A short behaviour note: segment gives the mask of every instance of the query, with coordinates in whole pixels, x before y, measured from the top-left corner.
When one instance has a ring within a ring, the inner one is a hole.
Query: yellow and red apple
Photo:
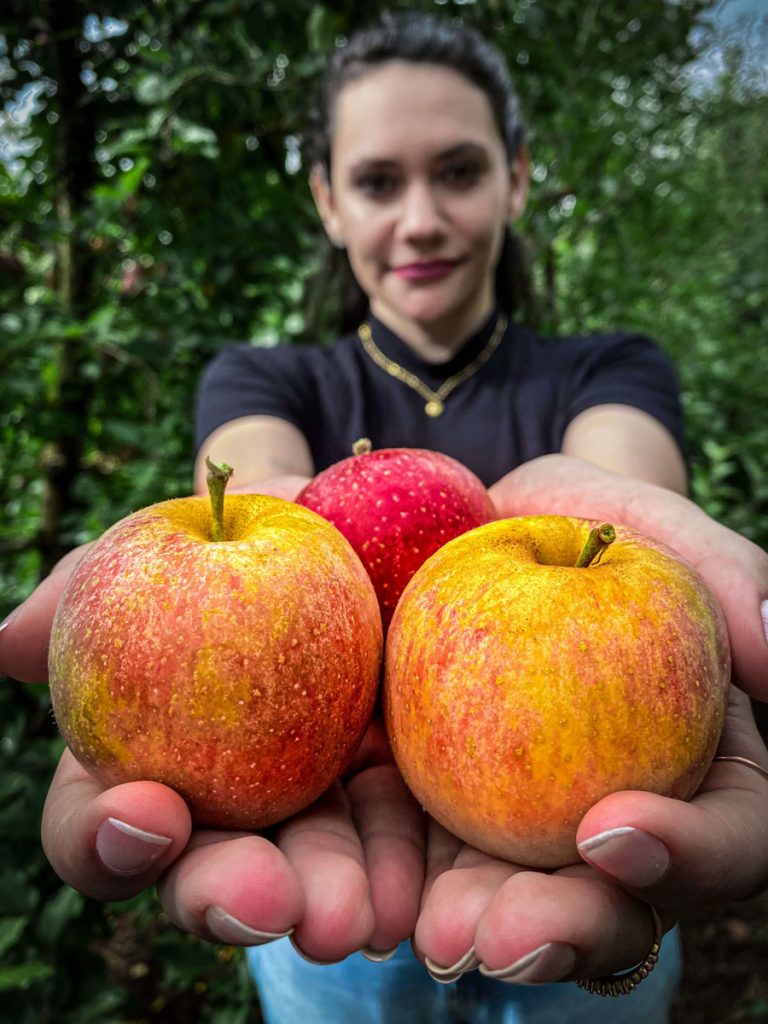
[[[404,591],[389,629],[385,659],[384,716],[395,759],[410,789],[432,815],[450,831],[484,851],[521,864],[550,868],[578,860],[574,837],[582,816],[603,797],[618,790],[645,790],[685,800],[696,792],[712,760],[723,724],[730,667],[729,646],[722,612],[696,572],[678,554],[628,529],[616,529],[616,539],[594,558],[587,541],[598,533],[594,523],[557,515],[498,520],[449,542],[422,565]]]
[[[277,498],[245,494],[228,496],[218,539],[214,540],[215,518],[208,498],[185,498],[163,502],[132,514],[108,530],[77,566],[60,601],[53,627],[50,652],[50,683],[54,710],[61,732],[77,759],[106,785],[141,779],[161,781],[184,796],[198,825],[255,830],[285,818],[313,801],[342,773],[358,746],[374,708],[381,660],[382,628],[375,594],[363,566],[342,534],[313,512]]]

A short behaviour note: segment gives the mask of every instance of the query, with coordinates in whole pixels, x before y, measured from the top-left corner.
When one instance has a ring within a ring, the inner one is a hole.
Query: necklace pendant
[[[442,401],[436,398],[427,402],[425,406],[425,412],[429,417],[434,418],[438,417],[444,412],[444,405]]]

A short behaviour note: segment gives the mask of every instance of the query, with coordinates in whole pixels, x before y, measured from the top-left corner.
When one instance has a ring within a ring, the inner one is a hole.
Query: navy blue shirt
[[[447,396],[442,416],[431,418],[424,413],[425,399],[373,362],[356,334],[346,335],[327,347],[288,345],[267,349],[240,343],[226,345],[205,370],[198,393],[196,428],[197,449],[215,429],[234,419],[259,413],[278,417],[293,423],[308,440],[316,472],[351,454],[354,440],[368,436],[374,447],[417,447],[439,451],[459,459],[489,486],[519,464],[542,455],[560,451],[566,427],[581,411],[605,403],[625,404],[647,412],[667,428],[685,453],[684,433],[677,378],[669,357],[652,341],[641,334],[617,333],[577,337],[544,337],[520,325],[509,325],[498,348],[482,368]],[[449,362],[438,365],[426,363],[380,321],[369,318],[375,344],[386,354],[434,390],[474,359],[489,340],[496,322],[495,313]]]

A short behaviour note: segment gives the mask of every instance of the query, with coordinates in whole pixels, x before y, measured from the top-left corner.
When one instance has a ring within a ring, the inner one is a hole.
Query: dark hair
[[[470,27],[427,14],[413,12],[393,14],[387,12],[374,24],[353,34],[347,43],[336,50],[321,80],[316,105],[310,113],[308,139],[308,155],[312,164],[321,166],[330,179],[330,164],[336,100],[343,87],[381,64],[391,60],[434,64],[454,69],[483,90],[490,104],[494,119],[511,162],[527,138],[527,131],[505,61],[499,52],[479,33]],[[336,311],[342,332],[352,330],[366,317],[368,306],[367,297],[354,278],[345,253],[328,244],[323,266],[315,282],[316,294],[314,303],[326,301],[335,285],[339,307]],[[499,307],[508,315],[530,311],[532,303],[528,263],[522,241],[508,226],[496,270],[496,294]]]

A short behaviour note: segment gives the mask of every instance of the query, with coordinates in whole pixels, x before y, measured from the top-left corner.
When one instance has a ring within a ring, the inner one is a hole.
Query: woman
[[[351,441],[365,433],[378,446],[401,444],[439,449],[459,457],[485,479],[502,514],[553,512],[614,517],[666,540],[699,564],[725,608],[741,685],[765,698],[768,652],[758,610],[768,594],[768,559],[759,549],[712,522],[682,496],[686,483],[675,379],[662,353],[646,339],[626,335],[546,341],[512,322],[520,292],[507,225],[523,212],[529,181],[523,128],[501,59],[475,34],[423,17],[394,19],[354,38],[329,68],[310,185],[332,243],[343,248],[360,291],[351,295],[348,326],[366,325],[327,349],[228,349],[213,363],[202,385],[198,413],[198,487],[205,456],[235,464],[241,488],[292,497],[319,468],[348,454]],[[266,837],[190,831],[189,815],[179,796],[157,784],[136,783],[104,791],[65,754],[51,789],[44,822],[45,850],[60,876],[95,898],[125,898],[154,883],[172,921],[203,938],[257,948],[250,955],[268,1021],[580,1020],[665,1021],[678,970],[676,939],[665,938],[660,966],[630,995],[615,1003],[553,981],[607,975],[645,960],[659,920],[668,929],[683,906],[746,895],[768,879],[767,753],[754,728],[746,699],[735,689],[721,754],[746,758],[749,763],[716,763],[695,801],[685,805],[648,794],[615,794],[590,810],[578,830],[582,863],[553,873],[534,872],[482,855],[425,819],[397,773],[376,723],[348,776],[317,803]],[[4,668],[24,678],[44,677],[42,658],[54,603],[73,559],[69,558],[16,615],[0,641]]]

